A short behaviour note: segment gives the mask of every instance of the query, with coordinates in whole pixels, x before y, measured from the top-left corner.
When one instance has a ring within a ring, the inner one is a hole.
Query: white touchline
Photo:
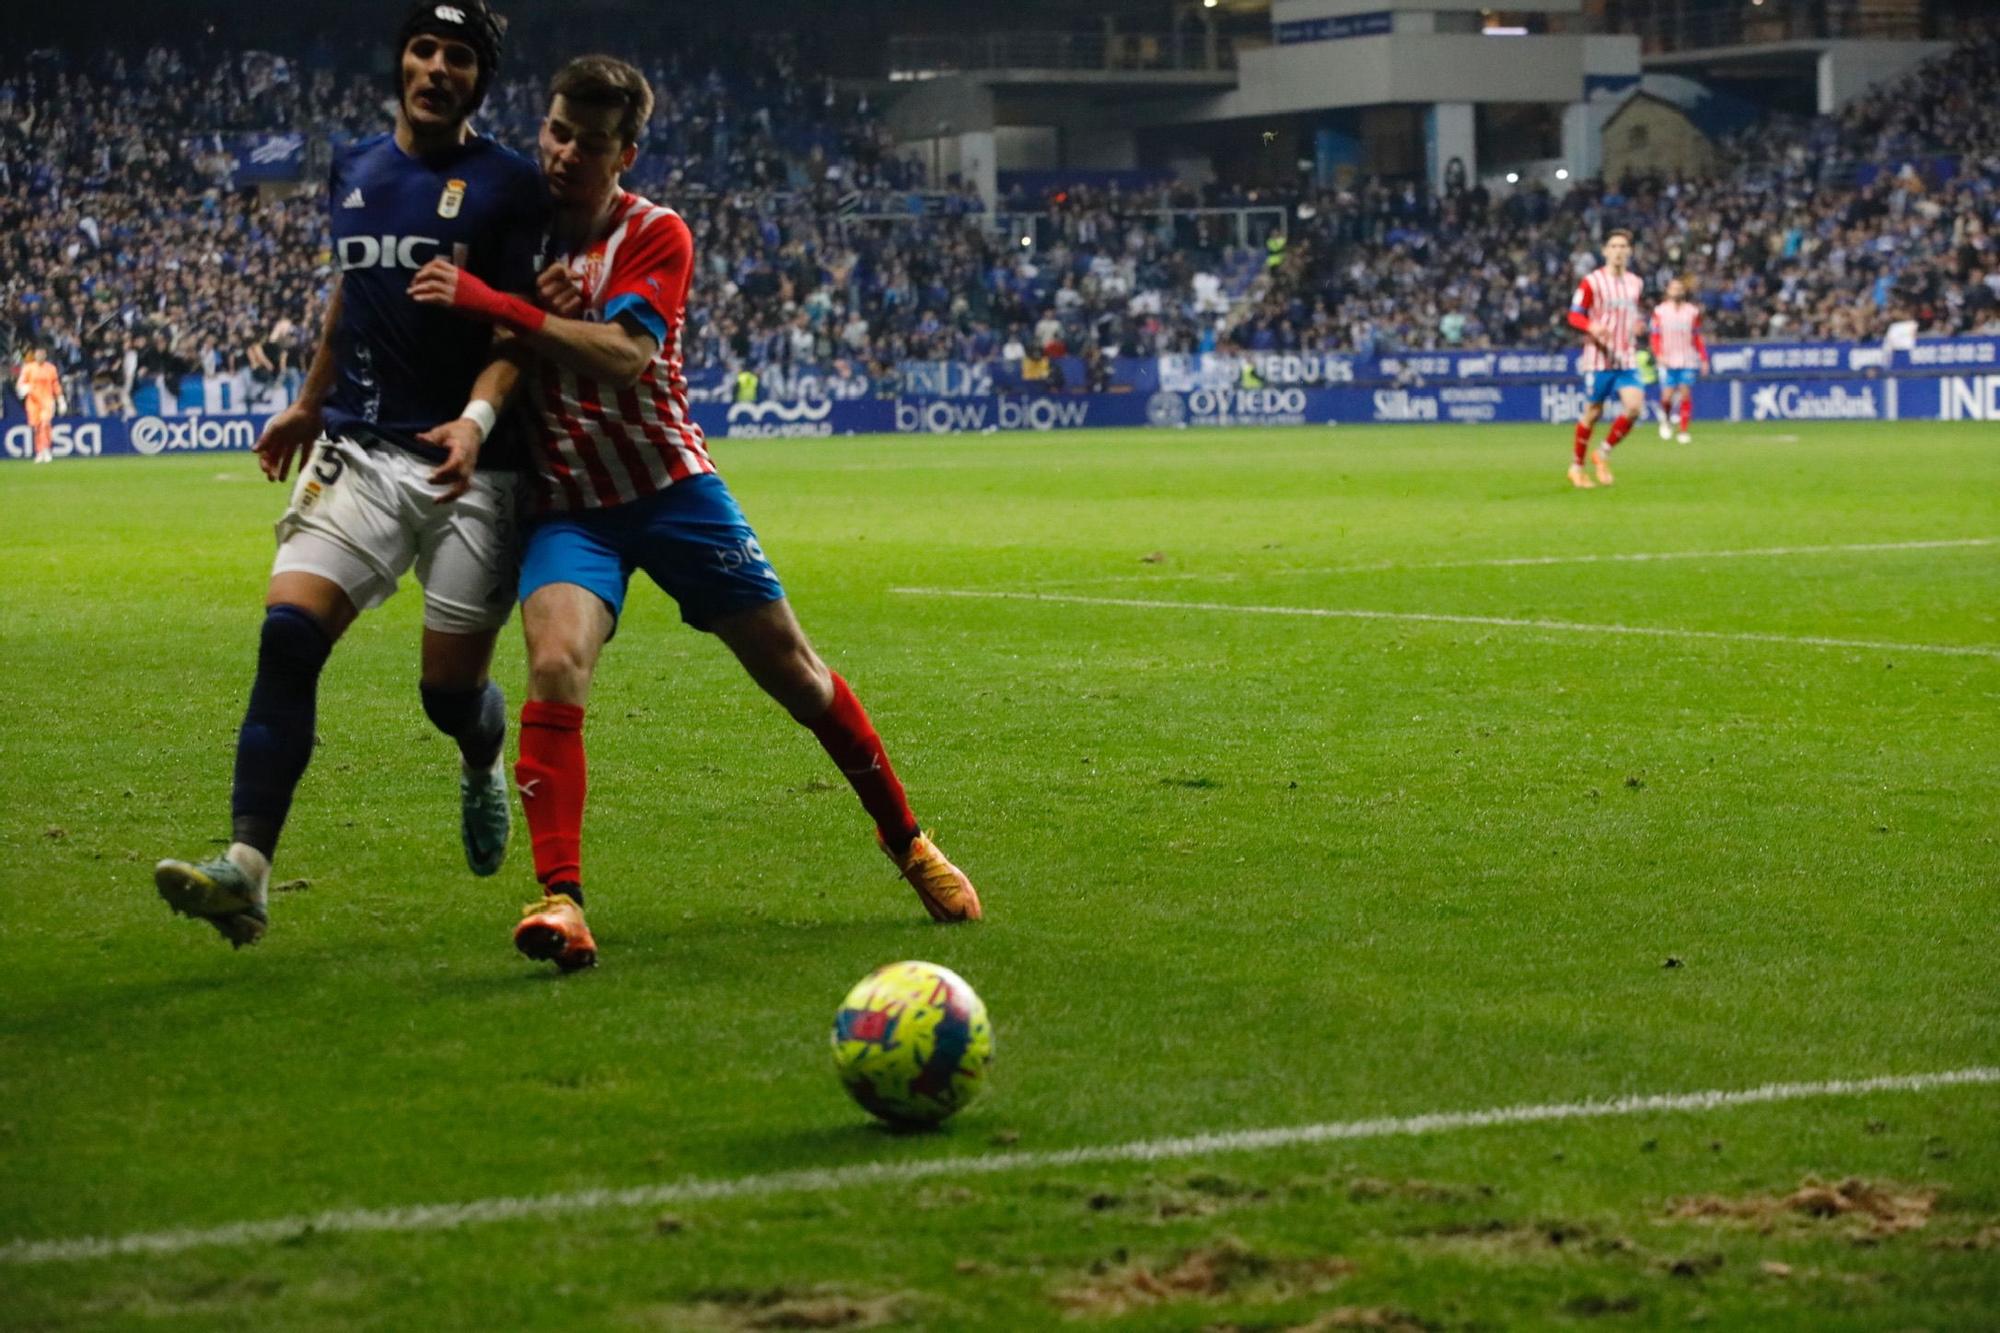
[[[1936,550],[2000,545],[2000,536],[1873,543],[1826,544],[1736,549],[1614,553],[1585,553],[1426,562],[1387,561],[1337,566],[1280,568],[1262,571],[1227,571],[1108,575],[1086,578],[1045,580],[1033,586],[1043,588],[1125,583],[1154,583],[1174,581],[1232,581],[1237,579],[1460,569],[1526,567],[1579,564],[1628,563],[1797,556],[1827,554]]]
[[[1723,631],[1442,613],[1398,612],[1368,609],[1295,607],[1177,600],[1103,597],[1023,591],[902,587],[889,589],[898,595],[1026,601],[1061,604],[1261,615],[1474,625],[1546,631],[1738,642],[1756,642],[1815,647],[1904,652],[2000,659],[2000,646],[1933,644],[1784,635],[1746,631]]]
[[[1714,1111],[1734,1107],[1881,1092],[1906,1092],[2000,1083],[2000,1067],[1979,1066],[1940,1072],[1827,1081],[1774,1083],[1746,1089],[1643,1095],[1213,1133],[1059,1150],[935,1158],[523,1197],[503,1197],[401,1208],[340,1210],[197,1229],[46,1240],[19,1239],[0,1246],[0,1264],[32,1265],[288,1241],[316,1234],[428,1232],[505,1221],[770,1195],[826,1193],[854,1187],[966,1175],[990,1175],[1108,1163],[1165,1161],[1324,1143],[1440,1133],[1459,1130],[1658,1113]]]

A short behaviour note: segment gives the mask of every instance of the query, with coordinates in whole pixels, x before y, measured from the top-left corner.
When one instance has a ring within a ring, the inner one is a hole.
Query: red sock
[[[1692,398],[1690,394],[1681,401],[1679,417],[1679,432],[1688,433],[1692,415]]]
[[[1584,461],[1590,442],[1593,426],[1580,423],[1576,426],[1574,444],[1574,454],[1576,463],[1580,464]]]
[[[1614,420],[1606,436],[1605,445],[1607,449],[1613,447],[1622,440],[1632,427],[1636,418],[1621,416]]]
[[[582,736],[584,709],[578,706],[531,700],[523,705],[519,731],[520,756],[515,768],[515,778],[530,831],[536,876],[545,888],[560,882],[581,885],[580,866],[581,831],[587,785],[586,757]]]
[[[880,739],[859,701],[841,676],[833,672],[834,697],[825,714],[806,724],[851,784],[861,802],[890,846],[901,850],[920,830]]]

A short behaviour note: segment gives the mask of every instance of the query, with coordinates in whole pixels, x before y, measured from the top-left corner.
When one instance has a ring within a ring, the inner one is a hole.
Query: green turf
[[[818,747],[650,589],[637,590],[592,702],[587,872],[602,968],[560,981],[513,955],[506,934],[531,885],[525,843],[497,881],[473,881],[456,849],[454,757],[417,706],[415,589],[356,624],[323,680],[319,746],[280,857],[271,936],[238,954],[155,899],[150,862],[207,852],[226,831],[229,770],[280,496],[241,455],[0,469],[0,869],[8,915],[0,943],[0,1241],[199,1228],[341,1207],[377,1208],[1540,1102],[2000,1065],[2000,545],[1602,563],[1468,564],[1527,557],[2000,538],[2000,439],[1989,426],[1706,426],[1686,449],[1636,437],[1611,491],[1570,492],[1563,428],[1134,432],[720,445],[724,466],[821,650],[869,705],[922,815],[982,889],[990,920],[972,929],[930,927]],[[1131,1166],[1055,1169],[502,1223],[420,1235],[332,1235],[136,1258],[0,1268],[0,1327],[204,1328],[1293,1327],[1336,1317],[1408,1327],[1978,1328],[2000,1305],[2000,1093],[1988,1086],[1434,1135]],[[999,1051],[989,1094],[940,1134],[897,1138],[870,1127],[831,1077],[825,1031],[847,986],[878,963],[914,955],[960,970],[991,1006]],[[1851,1218],[1677,1219],[1677,1199],[1783,1197],[1810,1175],[1935,1197],[1925,1226],[1877,1236]],[[912,588],[1499,618],[1981,649],[1978,653],[910,594]],[[496,672],[518,700],[522,655],[510,629]]]

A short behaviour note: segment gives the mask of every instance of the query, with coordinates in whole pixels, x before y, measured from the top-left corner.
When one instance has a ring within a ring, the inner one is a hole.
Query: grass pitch
[[[497,881],[472,880],[456,849],[454,754],[418,709],[415,589],[355,626],[324,676],[319,746],[279,858],[270,937],[239,954],[156,900],[149,865],[217,845],[280,494],[242,457],[102,461],[0,471],[0,859],[8,916],[0,942],[0,1242],[174,1233],[155,1253],[0,1265],[0,1326],[12,1328],[1094,1328],[1993,1327],[2000,1285],[2000,1087],[1964,1086],[989,1173],[896,1176],[902,1165],[1384,1116],[1999,1065],[2000,452],[1990,426],[1707,426],[1690,448],[1634,437],[1613,490],[1569,492],[1565,428],[1230,431],[727,444],[717,451],[817,643],[870,707],[921,813],[987,900],[982,927],[937,930],[873,848],[860,810],[819,750],[650,588],[637,589],[591,705],[586,869],[603,967],[563,980],[514,956],[507,932],[532,883],[524,840]],[[896,957],[929,957],[966,975],[992,1008],[999,1054],[988,1095],[939,1134],[897,1137],[868,1124],[831,1077],[825,1029],[850,983]],[[888,1163],[881,1179],[395,1231],[307,1230],[245,1244],[186,1244],[189,1232],[275,1218],[747,1177]],[[510,628],[496,671],[518,702],[522,655]]]

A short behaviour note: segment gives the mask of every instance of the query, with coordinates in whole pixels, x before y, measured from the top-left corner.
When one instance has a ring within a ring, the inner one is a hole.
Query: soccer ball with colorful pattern
[[[879,968],[851,989],[836,1017],[832,1037],[835,1067],[848,1093],[871,1114],[898,1126],[940,1123],[972,1101],[982,1087],[993,1057],[993,1036],[984,1003],[961,977],[943,966],[907,960]]]

